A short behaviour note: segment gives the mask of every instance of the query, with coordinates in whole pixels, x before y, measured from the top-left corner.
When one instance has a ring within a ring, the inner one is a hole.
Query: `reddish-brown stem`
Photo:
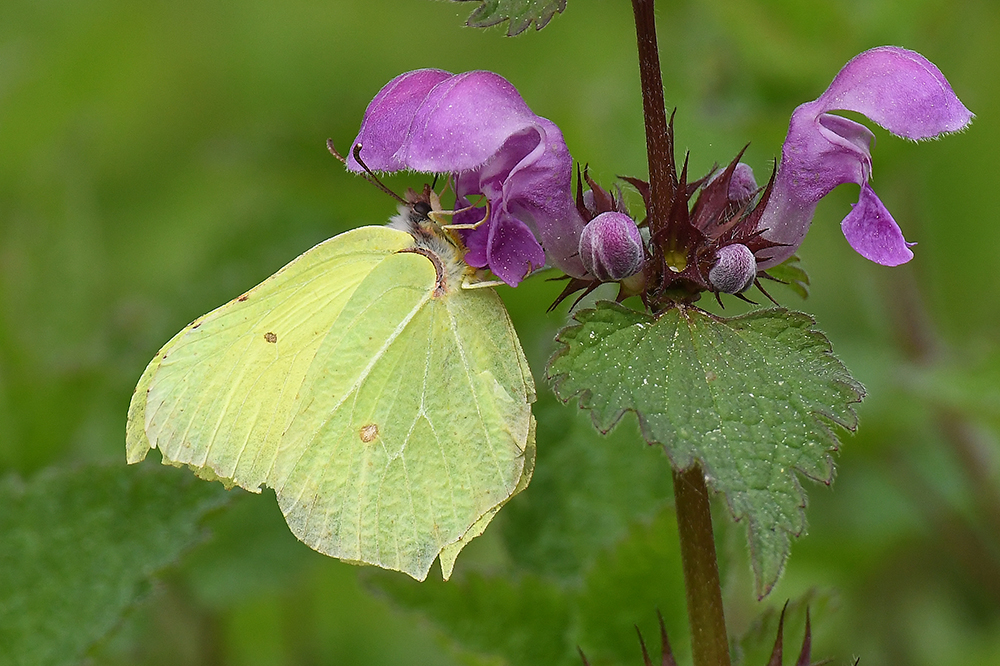
[[[696,465],[686,471],[673,473],[674,489],[686,594],[692,637],[692,649],[695,666],[730,666],[729,649],[721,596],[721,589],[707,487],[701,467]],[[665,107],[655,25],[654,0],[631,0],[635,19],[646,138],[650,188],[646,211],[653,238],[664,238],[667,249],[675,250],[678,239],[668,226],[670,210],[675,198],[673,148]]]
[[[708,491],[702,469],[697,465],[683,472],[673,471],[673,482],[683,570],[691,633],[692,651],[694,666],[730,666],[729,647],[724,615]]]
[[[674,194],[671,173],[673,158],[664,103],[664,99],[656,36],[654,0],[631,0],[635,18],[647,148],[650,190],[647,214],[651,230],[655,236],[666,227],[672,199]]]

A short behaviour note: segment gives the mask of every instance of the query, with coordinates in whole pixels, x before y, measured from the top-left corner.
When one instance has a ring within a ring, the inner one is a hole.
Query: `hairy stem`
[[[674,490],[692,643],[694,666],[730,666],[729,649],[721,596],[721,590],[707,486],[700,466],[696,465],[685,472],[673,472]],[[654,0],[632,0],[636,29],[649,173],[650,193],[646,211],[653,237],[666,237],[667,249],[674,250],[677,240],[668,228],[669,213],[675,196],[673,151],[672,138],[666,115],[655,27]]]
[[[729,647],[722,602],[720,582],[707,486],[702,469],[696,465],[685,472],[673,472],[674,492],[692,644],[693,666],[730,666]]]
[[[657,234],[666,227],[669,212],[674,193],[670,170],[673,165],[672,149],[666,116],[655,26],[654,0],[631,0],[635,18],[647,148],[650,185],[650,198],[647,214],[652,232]]]

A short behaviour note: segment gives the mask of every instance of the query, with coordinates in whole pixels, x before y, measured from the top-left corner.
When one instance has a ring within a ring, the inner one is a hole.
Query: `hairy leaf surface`
[[[480,28],[491,27],[509,19],[508,36],[518,35],[534,23],[536,30],[541,30],[555,14],[565,11],[567,0],[454,0],[460,2],[478,2],[479,6],[474,10],[467,22],[467,26]]]
[[[578,312],[575,323],[562,330],[557,339],[561,345],[547,367],[557,395],[566,402],[578,395],[581,408],[589,409],[596,428],[607,433],[627,410],[637,413],[644,438],[662,444],[676,469],[683,470],[701,464],[711,488],[724,495],[736,520],[746,520],[758,594],[764,596],[778,579],[789,551],[791,537],[804,532],[806,496],[798,480],[800,474],[829,484],[835,472],[830,454],[839,444],[831,425],[854,430],[858,421],[851,405],[861,400],[864,390],[832,354],[828,340],[813,328],[815,322],[806,315],[779,309],[763,310],[732,319],[721,319],[694,307],[673,308],[656,317],[611,303],[599,303],[595,309]]]

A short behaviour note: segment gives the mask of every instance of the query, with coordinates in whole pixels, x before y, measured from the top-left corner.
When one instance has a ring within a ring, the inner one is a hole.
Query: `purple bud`
[[[626,214],[615,212],[606,212],[597,216],[584,227],[579,242],[579,254],[586,271],[602,281],[619,281],[636,273],[642,268],[644,257],[642,238],[634,221]]]
[[[741,293],[752,285],[757,273],[757,265],[754,255],[749,248],[741,244],[732,244],[722,247],[718,250],[716,262],[710,270],[708,278],[711,286],[719,292],[733,294]]]
[[[740,203],[747,201],[757,193],[758,187],[751,167],[743,162],[739,162],[733,171],[727,193],[727,197],[731,202]],[[715,173],[709,181],[710,183],[723,176],[725,169]]]
[[[917,141],[961,130],[971,122],[973,114],[964,107],[938,68],[920,54],[897,47],[877,47],[855,57],[839,72],[825,92],[816,100],[801,105],[793,112],[774,184],[758,226],[764,238],[779,245],[760,261],[759,268],[767,270],[794,254],[809,229],[817,202],[839,184],[854,183],[862,186],[861,199],[841,225],[852,248],[873,262],[891,266],[906,262],[913,256],[900,230],[868,184],[872,169],[870,149],[875,136],[861,124],[828,112],[841,109],[861,113],[893,134]]]
[[[731,201],[738,202],[747,201],[757,193],[758,187],[751,166],[741,162],[737,164],[732,176],[728,192],[728,197]]]

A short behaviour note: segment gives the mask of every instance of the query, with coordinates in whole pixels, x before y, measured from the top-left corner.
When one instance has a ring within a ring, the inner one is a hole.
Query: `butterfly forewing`
[[[198,467],[209,467],[218,475],[255,490],[266,480],[282,433],[295,409],[297,393],[318,347],[358,284],[378,264],[408,242],[406,236],[380,228],[348,232],[311,249],[251,291],[195,321],[158,356],[145,407],[145,430],[152,447],[159,448],[166,458]]]

